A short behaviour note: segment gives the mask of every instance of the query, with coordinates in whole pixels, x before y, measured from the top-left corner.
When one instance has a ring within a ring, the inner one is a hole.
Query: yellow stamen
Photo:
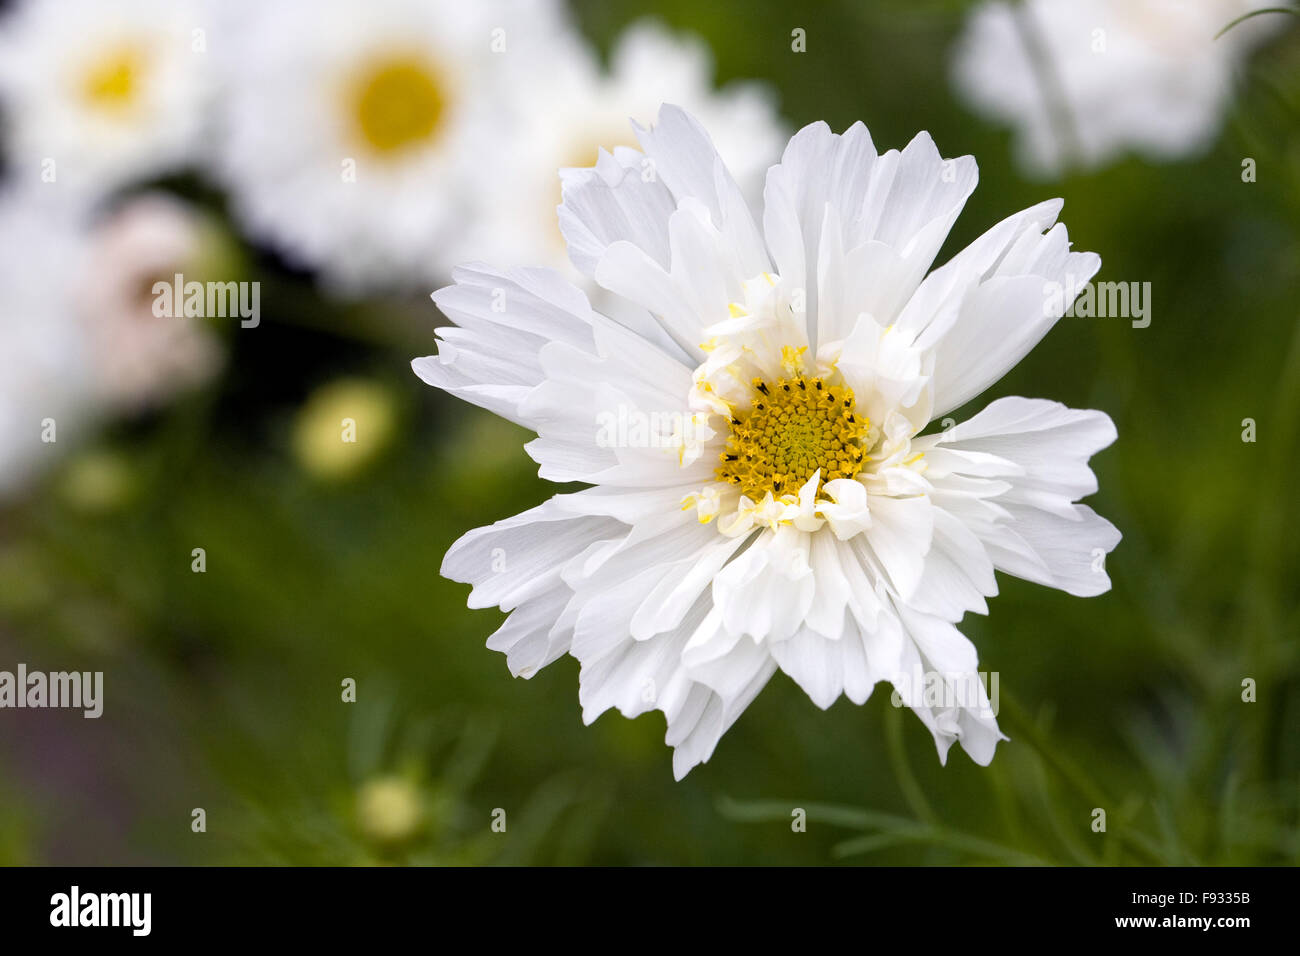
[[[718,479],[738,487],[742,494],[757,502],[770,491],[776,499],[796,493],[819,469],[821,482],[855,477],[863,468],[864,452],[860,442],[870,426],[867,418],[857,415],[853,390],[842,386],[828,386],[822,378],[799,376],[770,383],[756,377],[752,382],[756,394],[745,417],[732,416],[730,434],[716,474]]]
[[[802,357],[807,350],[807,345],[796,349],[791,346],[782,346],[782,365],[787,374],[793,376],[800,374],[803,370],[804,365]]]

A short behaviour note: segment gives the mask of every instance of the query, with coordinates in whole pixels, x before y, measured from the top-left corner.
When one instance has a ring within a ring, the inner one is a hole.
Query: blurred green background
[[[1294,476],[1300,387],[1300,34],[1295,27],[1251,60],[1220,142],[1200,160],[1156,167],[1134,159],[1049,185],[1023,180],[1010,162],[1010,134],[981,122],[954,100],[945,59],[966,5],[948,2],[788,4],[681,0],[654,5],[667,24],[703,35],[716,55],[720,77],[770,80],[793,128],[822,118],[838,130],[864,119],[881,149],[929,129],[945,155],[975,154],[982,177],[939,261],[1015,210],[1059,194],[1074,245],[1102,255],[1102,279],[1153,283],[1152,325],[1069,317],[982,401],[1017,393],[1108,411],[1121,438],[1094,460],[1102,491],[1089,502],[1126,536],[1108,564],[1114,591],[1087,601],[1003,577],[990,614],[961,624],[1001,680],[1003,728],[1012,738],[983,769],[957,748],[941,768],[928,732],[880,688],[862,709],[842,700],[824,714],[779,673],[702,766],[675,784],[658,712],[630,721],[612,712],[584,729],[577,700],[577,662],[565,657],[528,682],[511,679],[502,656],[483,647],[501,615],[465,609],[467,588],[438,577],[442,553],[463,532],[532,506],[556,489],[537,479],[520,430],[424,386],[408,370],[411,357],[431,353],[441,317],[426,299],[339,305],[263,251],[243,246],[247,277],[262,281],[262,327],[227,337],[232,354],[223,378],[164,412],[111,429],[0,515],[0,662],[104,671],[108,706],[97,722],[70,711],[8,712],[0,740],[0,863],[716,863],[1294,863],[1300,860],[1300,684],[1296,648],[1300,540]],[[584,29],[603,50],[646,5],[590,0],[575,5]],[[338,403],[359,411],[355,461],[321,458],[336,429]],[[194,179],[168,183],[220,215],[223,198]],[[792,28],[807,29],[807,53],[790,52]],[[1258,160],[1258,182],[1241,182],[1242,158]],[[791,829],[793,807],[809,811],[806,833]],[[1107,833],[1092,832],[1094,807],[1107,810]],[[357,702],[340,701],[343,679],[356,680]],[[207,572],[191,572],[191,549],[202,547]],[[206,810],[206,832],[191,831],[192,809]],[[1257,682],[1257,701],[1242,702],[1244,678]],[[1241,440],[1245,418],[1256,421],[1257,441]],[[491,830],[495,810],[505,810],[506,832]]]

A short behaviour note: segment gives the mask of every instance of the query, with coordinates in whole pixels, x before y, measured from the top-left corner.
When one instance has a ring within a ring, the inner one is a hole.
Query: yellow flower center
[[[93,107],[106,110],[119,111],[129,107],[138,94],[145,69],[144,57],[139,50],[131,46],[125,46],[110,51],[87,70],[82,80],[82,93],[86,101]]]
[[[436,71],[420,56],[384,59],[363,70],[356,84],[354,105],[357,128],[365,142],[378,153],[393,153],[432,139],[441,124],[447,104],[444,87]]]
[[[757,393],[745,418],[735,415],[731,421],[731,429],[716,477],[735,486],[752,501],[760,501],[769,490],[777,499],[784,494],[795,494],[820,469],[822,482],[856,476],[863,468],[864,454],[860,441],[870,426],[866,418],[856,414],[854,392],[848,387],[828,386],[822,378],[799,376],[770,383],[756,377],[752,383]]]

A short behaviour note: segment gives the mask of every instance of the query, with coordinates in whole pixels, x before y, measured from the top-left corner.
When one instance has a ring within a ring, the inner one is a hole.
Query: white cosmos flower
[[[6,140],[14,176],[24,184],[41,183],[45,192],[76,202],[95,202],[118,186],[169,172],[193,159],[204,129],[210,84],[204,5],[186,0],[66,0],[56,3],[26,0],[0,19],[0,103],[8,120]]]
[[[602,66],[590,44],[573,27],[556,36],[547,56],[547,68],[512,92],[512,105],[518,115],[518,131],[508,155],[512,168],[484,196],[488,208],[466,239],[463,258],[486,259],[503,264],[546,265],[568,271],[567,251],[555,220],[562,184],[556,170],[595,165],[600,147],[612,150],[637,147],[628,117],[648,124],[664,101],[683,105],[705,125],[746,198],[758,199],[767,168],[777,159],[790,131],[778,120],[771,88],[756,82],[735,82],[715,91],[710,50],[699,38],[672,32],[654,20],[642,20],[627,28],[614,45],[607,68]]]
[[[424,286],[447,273],[449,248],[479,215],[480,198],[496,185],[496,170],[513,147],[511,125],[502,118],[508,90],[527,82],[545,67],[541,59],[561,21],[553,2],[506,0],[373,0],[361,10],[353,0],[239,0],[227,6],[222,33],[225,127],[218,163],[238,214],[253,234],[277,246],[298,265],[321,270],[323,279],[343,292],[395,286]]]
[[[1216,34],[1236,18],[1252,10],[1281,4],[1260,0],[1032,0],[1018,5],[997,0],[983,4],[971,13],[954,55],[954,86],[979,113],[1015,127],[1017,156],[1028,172],[1038,175],[1053,174],[1072,164],[1096,168],[1130,149],[1158,162],[1193,155],[1207,148],[1219,131],[1232,89],[1234,72],[1255,45],[1291,19],[1280,14],[1255,17],[1215,40]]]
[[[517,675],[528,676],[567,652],[581,662],[580,698],[587,723],[612,706],[630,717],[654,708],[665,712],[677,777],[710,756],[722,734],[779,668],[825,709],[842,694],[861,704],[878,681],[888,681],[930,729],[942,758],[955,740],[979,763],[988,764],[1001,734],[978,683],[976,649],[953,625],[996,592],[995,569],[1086,597],[1110,588],[1101,560],[1120,540],[1115,527],[1076,500],[1097,490],[1087,459],[1116,438],[1108,416],[1037,399],[1001,398],[964,423],[927,436],[922,430],[998,381],[1053,326],[1067,305],[1048,286],[1089,279],[1101,264],[1096,254],[1071,252],[1058,201],[1042,202],[999,223],[942,267],[926,273],[978,177],[970,156],[946,162],[923,132],[902,151],[878,152],[861,123],[838,136],[820,122],[796,133],[767,178],[762,215],[752,213],[702,127],[685,112],[668,105],[637,138],[659,176],[643,179],[640,160],[625,153],[565,182],[561,221],[575,265],[630,304],[625,325],[592,311],[583,293],[549,270],[462,267],[433,300],[457,326],[439,329],[439,353],[413,362],[422,379],[537,432],[527,447],[545,479],[593,485],[464,536],[448,551],[442,573],[472,586],[470,607],[498,606],[512,614],[489,641]]]

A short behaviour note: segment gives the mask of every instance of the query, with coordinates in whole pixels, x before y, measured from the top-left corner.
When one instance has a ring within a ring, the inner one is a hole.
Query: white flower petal
[[[653,162],[653,172],[669,187],[679,204],[686,198],[698,199],[709,212],[714,225],[725,237],[741,263],[747,277],[768,270],[769,262],[762,236],[738,186],[719,156],[708,134],[696,119],[677,106],[665,104],[660,110],[656,123],[650,129],[637,127],[637,134],[647,156]]]
[[[453,271],[454,284],[432,294],[434,302],[458,327],[439,329],[439,353],[414,360],[413,369],[421,379],[519,424],[531,427],[517,409],[530,390],[544,380],[538,352],[550,341],[566,342],[589,350],[594,349],[593,325],[595,318],[584,294],[552,271],[528,269],[499,271],[477,263]]]
[[[955,622],[960,620],[967,611],[987,613],[986,597],[998,593],[993,563],[979,537],[959,519],[941,507],[935,507],[933,511],[934,535],[921,580],[909,603],[915,608]]]
[[[844,669],[845,646],[861,643],[850,640],[831,640],[807,628],[802,628],[789,639],[775,642],[772,646],[772,656],[782,671],[792,678],[819,708],[826,709],[843,693],[845,680]]]
[[[1009,573],[1064,590],[1079,597],[1104,593],[1111,585],[1104,566],[1105,556],[1119,543],[1120,535],[1113,525],[1076,500],[1096,490],[1096,479],[1086,462],[1094,453],[1110,444],[1117,437],[1112,421],[1102,412],[1070,409],[1056,402],[1012,397],[995,401],[975,417],[937,436],[930,457],[943,461],[943,453],[950,449],[958,456],[983,456],[981,461],[1008,463],[1001,473],[1006,487],[989,499],[1006,513],[1006,521],[972,529],[983,538],[996,565]],[[942,487],[948,479],[936,475],[936,485]]]
[[[906,599],[915,591],[923,574],[926,556],[930,549],[933,531],[933,509],[929,500],[923,497],[895,498],[878,495],[868,495],[868,508],[872,517],[871,529],[853,542],[870,549],[897,594]]]
[[[990,764],[998,741],[1007,739],[998,728],[992,705],[979,675],[976,648],[950,622],[899,606],[899,614],[908,637],[903,665],[894,686],[905,704],[913,709],[931,731],[942,763],[946,763],[948,751],[953,743],[959,742],[974,762],[982,766]],[[937,702],[930,699],[936,692],[946,699]]]
[[[506,654],[508,669],[516,677],[531,678],[542,668],[556,660],[567,651],[571,641],[571,628],[563,627],[560,622],[561,616],[571,597],[570,593],[561,588],[552,588],[519,605],[496,632],[489,637],[486,647]]]
[[[899,328],[915,335],[915,345],[934,353],[933,416],[941,416],[983,391],[1018,363],[1063,315],[1070,304],[1064,290],[1076,291],[1100,269],[1100,259],[1093,253],[1071,253],[1064,225],[1052,226],[1061,204],[1052,200],[1008,218],[926,278],[899,318]]]
[[[808,536],[790,526],[783,526],[775,532],[763,532],[753,539],[749,547],[721,570],[713,580],[713,601],[722,613],[722,622],[728,631],[737,635],[749,635],[756,640],[780,640],[792,635],[806,617],[814,598],[815,582],[808,560]]]
[[[562,583],[560,576],[564,564],[595,542],[616,540],[628,535],[628,527],[612,518],[568,514],[554,498],[528,511],[469,532],[452,545],[443,559],[441,573],[450,579],[474,585],[467,605],[472,608],[499,607],[508,611],[526,600]]]
[[[868,699],[875,684],[897,673],[903,649],[903,632],[896,617],[891,612],[879,616],[877,626],[867,629],[849,619],[840,637],[834,640],[805,626],[788,640],[773,643],[771,652],[780,669],[798,684],[820,708],[827,709],[842,693],[859,706]]]
[[[920,281],[977,181],[976,165],[970,157],[943,161],[928,134],[920,134],[900,153],[894,150],[878,155],[866,127],[858,123],[839,136],[823,123],[814,123],[798,132],[791,140],[780,164],[770,170],[765,194],[764,231],[778,272],[789,285],[807,290],[810,340],[814,343],[847,335],[859,311],[844,311],[842,303],[823,320],[818,301],[818,251],[834,240],[822,235],[828,209],[839,234],[838,246],[846,257],[861,255],[874,270],[871,277],[883,291],[876,308],[896,308]],[[853,252],[860,246],[873,241],[889,246],[897,255]]]
[[[589,723],[611,706],[631,717],[655,708],[664,711],[667,721],[666,743],[675,748],[673,760],[674,776],[680,780],[692,767],[709,759],[722,735],[749,704],[776,669],[767,652],[750,639],[733,640],[711,660],[688,667],[683,652],[695,635],[717,633],[717,611],[706,613],[707,601],[698,602],[675,631],[642,641],[618,639],[594,654],[590,651],[575,654],[581,659],[580,690],[584,722]]]
[[[1006,504],[1006,508],[1011,517],[1011,539],[989,538],[986,543],[996,566],[1019,577],[1059,589],[1078,597],[1095,596],[1110,591],[1111,583],[1105,567],[1106,556],[1117,546],[1122,536],[1112,523],[1082,504],[1073,506],[1071,518],[1019,504]]]
[[[677,206],[672,193],[658,178],[642,176],[643,156],[624,152],[622,162],[602,149],[595,168],[565,169],[562,174],[562,202],[558,211],[560,227],[567,243],[572,261],[583,274],[594,277],[597,265],[612,244],[624,241],[640,249],[666,269],[669,265],[668,220]]]

